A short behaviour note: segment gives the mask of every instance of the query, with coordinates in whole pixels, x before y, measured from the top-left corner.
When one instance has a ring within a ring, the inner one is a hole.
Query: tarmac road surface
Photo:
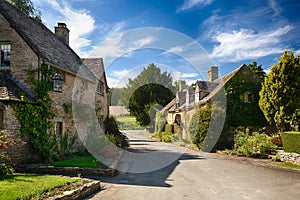
[[[87,199],[100,200],[177,200],[189,199],[194,200],[201,199],[205,200],[210,199],[234,200],[249,199],[257,200],[262,199],[283,200],[287,199],[300,200],[300,170],[285,169],[275,166],[268,161],[245,158],[235,158],[213,154],[204,154],[181,147],[174,147],[177,145],[163,143],[154,141],[144,136],[139,135],[136,131],[126,131],[127,136],[129,137],[131,146],[129,150],[132,154],[124,154],[119,166],[124,171],[115,177],[100,178],[103,189],[102,191]],[[162,155],[152,161],[149,156],[150,161],[135,159],[136,154],[146,157],[153,152],[162,152]],[[167,166],[158,169],[154,171],[147,171],[147,168],[153,169],[154,163],[165,165],[158,160],[170,162]],[[174,159],[171,163],[165,155],[169,155]],[[134,169],[140,173],[133,173]],[[144,173],[142,168],[146,169]]]

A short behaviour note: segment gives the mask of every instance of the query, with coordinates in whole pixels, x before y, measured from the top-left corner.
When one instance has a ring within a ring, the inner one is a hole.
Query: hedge
[[[287,152],[291,152],[300,154],[300,132],[285,132],[281,133],[281,134],[283,146],[284,151]]]

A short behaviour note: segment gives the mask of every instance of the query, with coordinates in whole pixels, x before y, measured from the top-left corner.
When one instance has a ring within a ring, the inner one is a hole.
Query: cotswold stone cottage
[[[55,72],[53,79],[53,89],[50,93],[52,101],[52,105],[55,116],[53,120],[54,130],[57,136],[67,133],[71,135],[77,134],[77,131],[72,114],[72,98],[75,81],[78,88],[84,91],[83,101],[90,101],[91,97],[95,103],[95,111],[99,126],[105,130],[104,123],[108,116],[109,94],[102,58],[97,58],[81,59],[69,46],[69,31],[66,24],[62,23],[58,23],[54,33],[42,24],[27,16],[22,12],[14,7],[5,0],[0,0],[0,50],[1,48],[0,67],[0,128],[14,132],[16,136],[19,135],[20,124],[14,115],[11,105],[26,102],[35,102],[35,94],[33,91],[33,86],[28,80],[28,71],[38,69],[42,64],[47,66]],[[30,144],[28,136],[25,136],[26,145],[22,146],[15,146],[9,151],[15,162],[20,163],[25,162],[31,159]],[[36,79],[41,78],[37,75]],[[78,141],[78,147],[81,143]]]
[[[179,86],[179,90],[176,95],[176,96],[163,110],[166,114],[166,120],[168,124],[175,124],[178,126],[177,131],[178,137],[182,139],[192,140],[193,136],[190,135],[189,130],[190,124],[197,108],[202,108],[209,104],[217,93],[223,90],[225,98],[224,101],[227,106],[226,111],[226,116],[225,125],[231,128],[242,126],[255,126],[260,127],[266,125],[266,122],[264,117],[258,106],[258,95],[261,81],[245,64],[225,76],[219,78],[218,67],[211,67],[208,72],[208,81],[197,81],[193,87],[186,86],[185,81],[180,81]],[[244,118],[236,117],[243,114]]]

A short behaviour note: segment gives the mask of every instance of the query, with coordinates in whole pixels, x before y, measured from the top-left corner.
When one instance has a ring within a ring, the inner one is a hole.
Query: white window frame
[[[6,43],[4,42],[2,43],[0,43],[0,52],[1,50],[0,57],[0,67],[3,68],[8,68],[10,67],[11,59],[11,44],[7,42]],[[8,53],[9,51],[8,57],[9,65],[2,65],[2,51],[3,49],[6,50],[8,49]],[[3,47],[7,46],[9,47],[7,49]]]

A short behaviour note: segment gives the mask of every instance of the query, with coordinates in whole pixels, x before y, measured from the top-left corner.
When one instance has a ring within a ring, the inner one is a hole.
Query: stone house
[[[174,130],[178,130],[178,137],[192,141],[189,133],[189,129],[191,121],[196,111],[196,108],[200,108],[205,107],[208,103],[212,103],[212,99],[216,96],[216,94],[224,89],[225,103],[227,105],[226,118],[226,122],[231,126],[253,126],[253,119],[250,117],[254,115],[258,116],[262,116],[261,123],[265,126],[265,120],[260,110],[257,111],[258,105],[258,90],[254,94],[252,90],[248,91],[247,87],[239,91],[238,98],[238,105],[231,105],[231,101],[232,95],[227,92],[229,87],[231,87],[232,81],[236,81],[242,87],[245,85],[254,85],[259,87],[261,81],[245,64],[225,76],[219,78],[218,68],[214,66],[209,69],[208,74],[208,81],[197,80],[193,87],[186,86],[185,81],[180,81],[179,91],[177,91],[176,96],[171,102],[164,107],[162,111],[166,112],[166,120],[168,124],[175,124],[179,127]],[[232,107],[239,107],[241,112],[250,116],[245,118],[246,123],[237,122],[234,124],[231,119],[236,117],[231,115],[232,111]],[[250,109],[242,109],[248,107],[250,107]],[[255,110],[250,110],[255,107]]]
[[[55,114],[53,121],[54,127],[54,131],[58,137],[63,134],[67,133],[71,135],[77,134],[77,129],[79,125],[75,123],[72,113],[72,103],[74,100],[74,92],[81,91],[82,101],[88,103],[92,102],[95,109],[96,116],[100,127],[105,131],[104,122],[108,118],[109,94],[102,58],[80,58],[69,46],[69,30],[65,23],[58,23],[54,33],[41,23],[29,17],[4,0],[0,0],[0,50],[1,48],[0,67],[0,128],[15,132],[16,138],[19,132],[20,125],[14,114],[11,104],[30,102],[34,103],[35,99],[35,94],[33,91],[33,86],[28,79],[28,72],[39,68],[44,64],[56,74],[52,77],[53,85],[53,91],[49,92],[52,102],[52,108]],[[18,147],[14,147],[12,157],[15,157],[15,162],[20,163],[30,160],[32,156],[30,152],[30,142],[27,136],[25,136],[26,145]],[[40,74],[36,74],[34,78],[41,79]],[[78,141],[76,145],[80,146],[82,142]]]

